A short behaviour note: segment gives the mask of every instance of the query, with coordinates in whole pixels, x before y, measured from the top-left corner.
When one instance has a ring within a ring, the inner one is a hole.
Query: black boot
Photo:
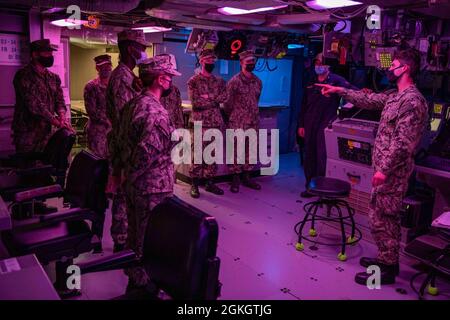
[[[198,186],[199,184],[198,179],[194,178],[192,178],[192,182],[190,194],[192,198],[199,198],[200,196],[200,194]]]
[[[251,180],[250,177],[249,173],[245,172],[243,175],[242,184],[247,187],[256,190],[260,190],[261,188],[261,186],[257,183]]]
[[[157,298],[159,290],[157,286],[152,282],[149,282],[147,285],[141,286],[136,285],[133,281],[129,279],[128,284],[126,290],[126,295],[133,299],[139,300],[144,299],[148,299],[152,300]]]
[[[382,267],[387,265],[381,263],[375,258],[366,257],[362,257],[360,260],[360,265],[366,268],[372,265],[378,265]],[[398,263],[394,265],[393,266],[394,270],[396,273],[396,275],[399,275],[399,265]]]
[[[238,174],[234,174],[233,177],[231,185],[230,190],[232,193],[238,193],[239,191],[240,179]]]
[[[208,180],[206,183],[205,190],[208,192],[210,192],[217,195],[223,195],[224,193],[224,191],[213,183],[211,180]]]
[[[398,264],[394,265],[390,265],[380,264],[379,262],[378,266],[380,267],[380,285],[394,284],[395,282],[396,277],[398,274],[398,268],[399,270]],[[360,272],[362,273],[357,273],[355,277],[355,282],[362,285],[367,285],[368,278],[372,276],[372,274],[368,274],[367,272]]]

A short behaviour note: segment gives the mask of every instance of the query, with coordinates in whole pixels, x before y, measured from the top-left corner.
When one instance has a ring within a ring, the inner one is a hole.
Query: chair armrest
[[[90,261],[76,265],[80,268],[81,274],[84,274],[97,272],[115,270],[132,267],[136,265],[139,261],[134,251],[130,250],[127,250],[120,252],[104,257],[91,261]]]
[[[61,196],[63,195],[63,190],[60,185],[57,184],[48,186],[36,188],[16,193],[14,197],[14,202],[18,203],[32,200],[45,199]]]
[[[17,175],[26,176],[31,176],[41,174],[46,174],[51,175],[54,169],[53,166],[49,165],[39,165],[41,166],[37,166],[23,169],[16,169],[14,170]]]
[[[17,153],[13,154],[8,157],[9,160],[18,161],[26,161],[39,160],[43,158],[43,153],[41,152],[24,152],[22,153]]]
[[[68,210],[56,212],[51,214],[43,215],[39,217],[41,223],[51,223],[67,221],[88,220],[92,221],[92,222],[97,220],[97,214],[88,208],[73,208]]]
[[[88,220],[93,221],[97,219],[96,214],[89,209],[75,208],[71,209],[54,213],[42,216],[36,218],[32,218],[24,220],[13,220],[13,230],[17,230],[40,227],[38,225],[44,225],[52,223],[63,222],[84,220]]]

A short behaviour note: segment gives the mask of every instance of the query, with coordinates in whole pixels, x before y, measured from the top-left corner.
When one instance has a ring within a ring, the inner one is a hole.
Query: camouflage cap
[[[206,49],[202,50],[199,56],[200,61],[210,58],[217,59],[217,57],[214,51],[215,50],[209,49]]]
[[[182,74],[178,72],[170,61],[170,56],[166,55],[158,55],[154,57],[147,59],[139,65],[139,74],[157,73],[166,74],[175,76],[179,76]]]
[[[108,63],[111,64],[111,56],[106,54],[102,55],[100,55],[95,57],[94,60],[97,66],[103,65]]]
[[[30,51],[33,52],[40,52],[53,51],[57,51],[58,47],[57,45],[53,45],[51,44],[49,39],[42,39],[38,40],[31,42],[30,47]]]
[[[251,50],[246,50],[239,54],[239,57],[241,61],[255,60],[256,58],[254,52]]]
[[[322,53],[318,53],[313,60],[313,63],[316,63],[316,61],[320,61],[322,63],[324,62],[323,55]]]
[[[125,41],[133,41],[147,47],[151,45],[150,44],[146,42],[144,32],[141,30],[124,30],[118,33],[118,42]]]

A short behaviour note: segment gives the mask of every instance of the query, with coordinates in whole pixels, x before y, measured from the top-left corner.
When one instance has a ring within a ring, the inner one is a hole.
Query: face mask
[[[48,57],[40,56],[38,57],[38,61],[43,67],[48,68],[52,66],[53,66],[54,62],[54,57],[52,56]]]
[[[394,71],[399,68],[403,67],[403,65],[401,65],[391,70],[386,70],[385,74],[387,78],[390,83],[396,83],[399,78],[400,78],[402,74],[399,75],[395,75]]]
[[[161,95],[161,97],[167,97],[172,91],[172,87],[171,85],[168,89],[164,89]]]
[[[315,72],[317,75],[321,75],[325,74],[328,70],[328,67],[326,66],[315,66]]]
[[[212,73],[213,69],[214,71],[215,65],[216,64],[205,64],[205,69],[208,73]]]
[[[111,74],[111,70],[103,70],[99,71],[99,77],[103,79],[109,78],[110,74]]]
[[[135,59],[136,65],[138,65],[142,63],[148,58],[146,52],[147,51],[141,51],[140,53],[140,57],[136,58]]]
[[[253,72],[255,68],[255,64],[248,64],[245,66],[245,70],[248,72]]]

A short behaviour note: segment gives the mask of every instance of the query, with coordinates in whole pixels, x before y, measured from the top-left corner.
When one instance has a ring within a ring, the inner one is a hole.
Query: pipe
[[[141,0],[110,0],[106,1],[98,0],[15,0],[13,5],[18,5],[34,7],[49,8],[66,8],[72,5],[78,5],[82,11],[92,12],[115,13],[126,13],[136,8],[139,4]],[[0,0],[0,4],[10,4],[11,1]]]

